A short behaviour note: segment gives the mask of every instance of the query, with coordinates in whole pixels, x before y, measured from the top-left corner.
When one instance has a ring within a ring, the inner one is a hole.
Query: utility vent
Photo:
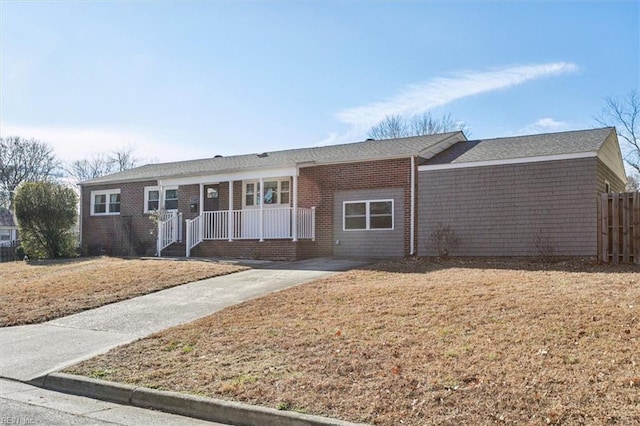
[[[364,141],[375,141],[375,139],[373,138],[368,138]]]
[[[265,153],[257,154],[257,157],[262,158],[268,157],[268,153],[264,152]]]
[[[221,158],[224,156],[220,155],[215,155],[214,158]]]

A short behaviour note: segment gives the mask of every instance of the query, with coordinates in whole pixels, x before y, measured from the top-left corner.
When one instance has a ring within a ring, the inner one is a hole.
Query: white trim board
[[[264,179],[279,178],[289,176],[297,175],[298,171],[296,167],[281,167],[283,168],[264,169],[260,169],[238,172],[234,172],[205,175],[201,175],[178,178],[166,178],[157,180],[159,185],[185,185],[205,183],[206,184],[212,184],[231,181],[238,181],[263,178]]]
[[[471,162],[453,163],[430,165],[422,165],[418,167],[418,172],[466,168],[515,164],[542,162],[565,160],[597,157],[597,152],[583,152],[585,153],[562,154],[545,156],[529,157],[494,160]]]

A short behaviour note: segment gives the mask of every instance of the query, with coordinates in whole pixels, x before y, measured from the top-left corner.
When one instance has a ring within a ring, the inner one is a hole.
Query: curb
[[[353,426],[364,425],[319,416],[287,411],[235,402],[168,391],[162,391],[143,387],[111,382],[63,373],[52,373],[32,380],[27,383],[50,390],[137,407],[157,410],[203,420],[238,426]]]

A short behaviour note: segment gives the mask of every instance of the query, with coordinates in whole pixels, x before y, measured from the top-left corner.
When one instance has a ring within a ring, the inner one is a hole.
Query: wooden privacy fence
[[[615,264],[622,263],[631,263],[640,264],[640,192],[630,192],[628,193],[603,193],[598,199],[598,260]]]
[[[0,243],[0,262],[4,262],[20,260],[17,255],[17,251],[16,250],[19,245],[19,241],[4,241]]]

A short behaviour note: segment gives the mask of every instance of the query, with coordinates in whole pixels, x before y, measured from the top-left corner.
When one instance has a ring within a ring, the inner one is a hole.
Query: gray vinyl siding
[[[400,257],[404,255],[404,210],[403,188],[383,188],[385,189],[334,191],[333,232],[334,256],[347,257]],[[343,231],[343,202],[351,201],[389,200],[394,199],[394,230],[357,230]]]
[[[625,192],[626,188],[626,185],[619,176],[614,173],[604,162],[598,159],[598,174],[597,189],[599,193],[605,192],[605,181],[610,182],[611,192]]]
[[[439,224],[452,227],[459,240],[457,249],[449,254],[456,256],[535,256],[544,255],[567,256],[595,256],[597,251],[597,158],[591,158],[508,165],[478,167],[419,172],[418,221],[418,254],[424,256],[436,255],[429,237]]]

